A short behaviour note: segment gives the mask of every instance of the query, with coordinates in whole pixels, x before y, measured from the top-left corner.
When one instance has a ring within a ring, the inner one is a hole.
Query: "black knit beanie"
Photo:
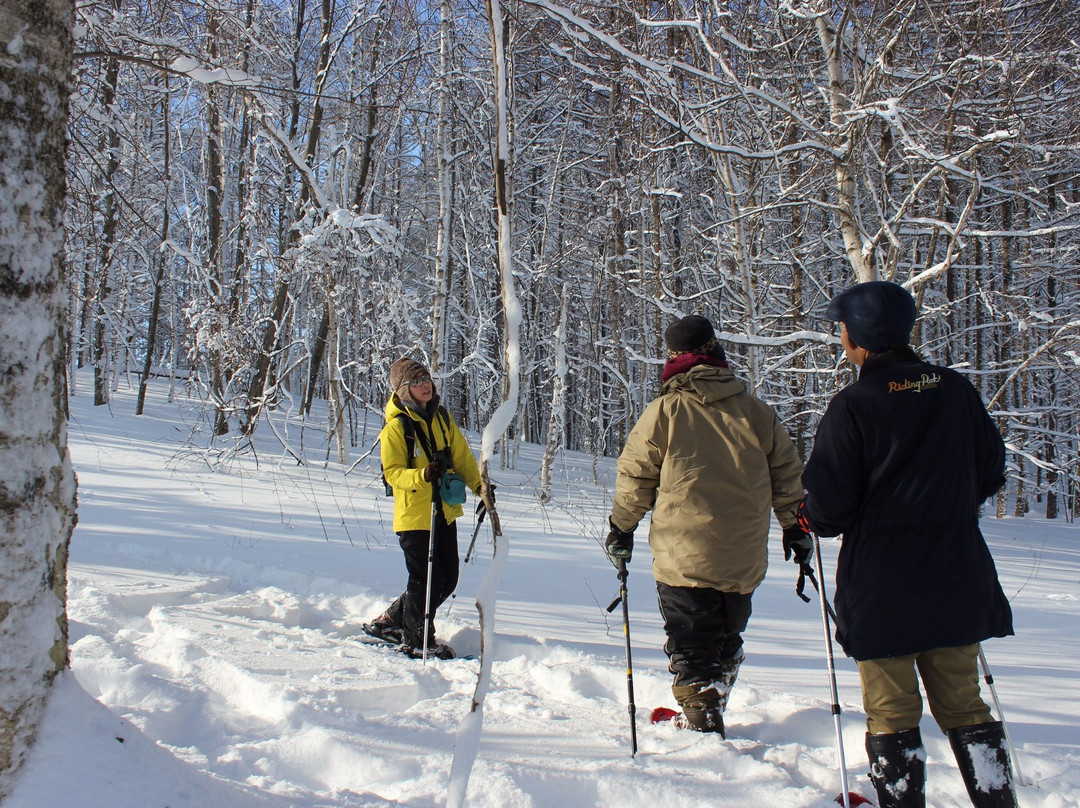
[[[691,315],[682,318],[669,326],[665,332],[665,342],[670,358],[685,353],[694,353],[724,358],[724,354],[711,323],[707,318],[699,315]]]

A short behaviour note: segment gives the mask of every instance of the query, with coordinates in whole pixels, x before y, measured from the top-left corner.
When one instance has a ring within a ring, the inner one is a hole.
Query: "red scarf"
[[[728,363],[723,359],[711,355],[692,353],[684,353],[667,360],[662,374],[662,383],[667,383],[673,376],[685,372],[698,365],[704,365],[721,368],[729,367]]]

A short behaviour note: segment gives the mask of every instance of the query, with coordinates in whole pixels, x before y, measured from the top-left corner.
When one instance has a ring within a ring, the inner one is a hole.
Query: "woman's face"
[[[409,382],[409,396],[416,402],[421,405],[425,405],[433,398],[434,392],[434,388],[432,380],[429,374],[425,373],[420,373],[413,377]]]

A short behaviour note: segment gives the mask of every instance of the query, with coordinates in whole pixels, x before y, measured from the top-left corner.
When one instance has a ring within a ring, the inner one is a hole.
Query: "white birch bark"
[[[550,413],[544,454],[541,467],[541,486],[540,501],[545,504],[551,500],[551,471],[554,459],[565,439],[566,406],[565,401],[566,381],[569,370],[566,353],[569,289],[564,285],[562,305],[559,322],[555,335],[555,368]]]
[[[496,594],[509,550],[491,494],[490,462],[496,442],[507,433],[518,408],[521,358],[520,341],[521,310],[514,282],[511,218],[509,109],[510,105],[505,36],[507,22],[499,0],[487,0],[488,17],[491,28],[496,130],[496,141],[494,149],[495,195],[498,240],[497,252],[501,286],[501,300],[505,322],[504,367],[507,382],[505,399],[496,410],[482,434],[480,462],[483,494],[495,543],[495,557],[482,583],[476,600],[481,636],[480,668],[470,710],[460,723],[448,790],[447,807],[454,808],[467,805],[466,797],[470,775],[478,750],[482,729],[484,701],[490,685]]]
[[[326,351],[329,394],[328,408],[330,425],[330,444],[336,448],[337,462],[342,465],[349,463],[349,451],[346,430],[346,405],[345,390],[341,373],[341,329],[338,302],[332,288],[327,295],[329,322]]]
[[[447,305],[450,283],[449,272],[452,211],[450,120],[450,80],[454,17],[453,7],[449,0],[441,2],[440,43],[440,66],[438,96],[438,118],[436,136],[437,176],[439,211],[436,233],[434,276],[433,332],[430,356],[431,372],[439,373],[446,357],[447,347]]]
[[[0,602],[0,803],[27,754],[46,704],[50,684],[67,663],[66,571],[68,546],[75,519],[75,482],[67,449],[64,368],[63,218],[65,189],[65,151],[74,10],[72,0],[11,0],[0,5],[0,176]]]
[[[828,68],[829,86],[829,103],[832,123],[838,136],[842,138],[841,142],[834,145],[834,158],[836,170],[837,209],[846,253],[857,283],[875,280],[874,267],[866,251],[858,216],[856,195],[857,187],[853,159],[855,150],[852,135],[851,125],[844,120],[844,89],[846,85],[841,39],[835,35],[828,17],[823,14],[816,17],[816,26]]]

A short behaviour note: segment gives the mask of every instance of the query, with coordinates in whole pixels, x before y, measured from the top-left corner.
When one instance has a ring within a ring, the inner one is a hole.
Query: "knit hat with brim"
[[[389,378],[391,389],[401,397],[411,399],[408,390],[409,382],[418,375],[426,374],[430,375],[428,369],[420,363],[410,358],[402,358],[393,363],[390,369]]]
[[[885,281],[871,281],[858,284],[842,292],[833,298],[828,305],[826,315],[832,321],[843,322],[851,340],[855,345],[873,353],[908,345],[917,314],[916,304],[911,294],[896,283]]]

